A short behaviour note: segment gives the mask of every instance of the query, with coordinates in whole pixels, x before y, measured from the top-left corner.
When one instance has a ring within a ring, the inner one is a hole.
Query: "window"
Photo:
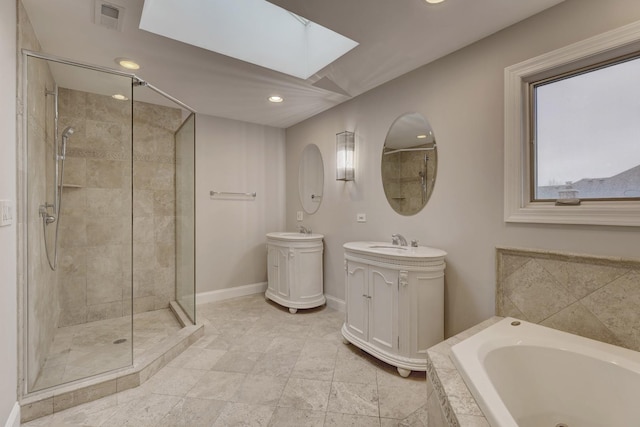
[[[633,56],[623,58],[539,81],[530,84],[531,160],[531,201],[566,199],[596,200],[640,198],[640,58]]]
[[[640,226],[640,23],[634,23],[512,66],[505,69],[505,131],[504,220],[511,222]]]

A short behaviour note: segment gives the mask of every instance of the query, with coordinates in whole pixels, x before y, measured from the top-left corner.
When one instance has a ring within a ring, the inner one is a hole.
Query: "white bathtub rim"
[[[640,374],[640,352],[635,351],[535,324],[513,318],[508,317],[451,347],[452,354],[451,358],[491,426],[510,427],[519,427],[497,392],[484,368],[484,360],[491,351],[501,347],[526,345],[558,349],[563,351],[574,352],[618,366]],[[517,327],[510,324],[515,321],[521,322]]]

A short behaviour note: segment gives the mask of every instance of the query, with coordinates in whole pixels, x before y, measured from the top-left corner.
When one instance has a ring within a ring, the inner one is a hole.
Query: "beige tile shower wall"
[[[26,294],[22,293],[22,299],[27,301],[29,306],[27,317],[27,364],[29,368],[25,374],[30,385],[34,383],[47,355],[54,336],[59,311],[57,285],[55,273],[50,269],[46,257],[42,221],[38,211],[39,205],[53,202],[53,97],[46,95],[46,91],[55,89],[51,72],[46,62],[31,58],[27,70],[27,82],[22,82],[22,69],[28,65],[19,60],[18,87],[28,83],[27,90],[27,99],[22,99],[22,92],[18,89],[19,103],[25,107],[23,111],[27,120],[27,135],[19,135],[18,150],[19,154],[26,153],[26,159],[22,158],[19,179],[20,189],[27,185],[27,194],[21,194],[18,203],[20,230],[27,235],[21,240],[19,265],[23,265],[25,255],[28,263],[27,271],[20,271],[19,280],[21,289],[25,289],[24,284],[25,277],[27,282]],[[18,45],[22,48],[36,51],[40,50],[40,46],[22,4],[18,1]],[[48,226],[48,242],[53,242],[53,226]]]
[[[60,127],[72,126],[77,130],[69,141],[65,180],[68,185],[63,194],[62,264],[60,272],[61,294],[61,326],[70,325],[131,314],[131,296],[133,291],[133,312],[141,312],[167,307],[174,294],[174,164],[173,129],[177,129],[181,119],[180,110],[138,102],[134,103],[133,146],[133,175],[131,169],[131,138],[130,103],[116,101],[110,97],[60,88]],[[133,205],[130,197],[133,179]],[[133,231],[133,254],[130,248]]]
[[[109,97],[90,93],[59,88],[59,127],[61,131],[69,125],[76,130],[68,141],[65,165],[62,212],[60,225],[61,253],[59,276],[61,305],[60,326],[65,326],[122,316],[131,302],[126,299],[127,289],[130,289],[131,255],[131,104],[117,101]]]
[[[609,258],[541,251],[499,248],[497,252],[497,269],[496,314],[503,316],[511,316],[579,335],[636,350],[640,350],[640,260]]]
[[[134,106],[134,239],[134,284],[133,289],[134,313],[169,307],[169,301],[175,300],[175,133],[182,123],[182,110],[135,101]]]

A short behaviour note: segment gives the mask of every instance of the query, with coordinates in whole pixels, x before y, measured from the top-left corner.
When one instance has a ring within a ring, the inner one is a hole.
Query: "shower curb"
[[[19,402],[20,406],[21,422],[25,422],[56,413],[69,408],[92,401],[139,386],[145,382],[166,365],[204,335],[204,324],[185,326],[174,335],[155,345],[143,354],[134,362],[133,366],[91,378],[74,382],[55,389],[31,394],[22,398]]]

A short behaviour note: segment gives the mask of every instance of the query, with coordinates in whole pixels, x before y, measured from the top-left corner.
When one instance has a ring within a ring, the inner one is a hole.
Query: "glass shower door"
[[[131,365],[133,360],[132,301],[132,78],[27,55],[25,65],[26,89],[26,139],[23,154],[26,175],[20,205],[27,237],[25,250],[27,288],[25,297],[27,391],[32,392]]]
[[[175,133],[176,167],[176,300],[191,321],[195,323],[195,238],[195,114],[191,113]]]

